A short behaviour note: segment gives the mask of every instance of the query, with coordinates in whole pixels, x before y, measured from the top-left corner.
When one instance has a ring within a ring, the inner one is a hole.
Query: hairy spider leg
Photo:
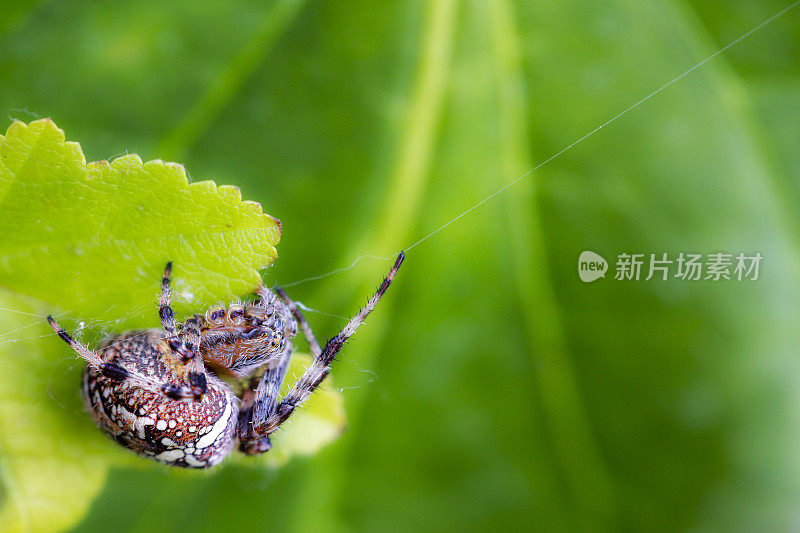
[[[327,342],[320,355],[315,357],[312,363],[287,394],[272,412],[254,412],[254,429],[256,433],[263,435],[269,435],[288,419],[298,405],[302,404],[317,388],[327,376],[330,371],[330,365],[345,343],[353,334],[375,307],[392,282],[404,259],[406,253],[400,252],[393,266],[377,290],[355,317],[348,322],[341,332]]]
[[[166,265],[162,280],[159,301],[159,315],[165,334],[165,339],[172,351],[179,354],[184,365],[188,365],[189,378],[195,397],[202,396],[206,391],[205,367],[204,367],[200,350],[200,326],[202,322],[202,316],[196,315],[189,318],[178,331],[171,305],[170,276],[173,262],[169,261]]]
[[[193,391],[194,397],[200,397],[207,392],[207,382],[205,372],[205,368],[200,351],[201,337],[201,325],[203,322],[203,316],[196,314],[188,318],[181,327],[178,335],[183,351],[180,352],[184,363],[188,365],[188,379]]]
[[[52,329],[82,358],[92,367],[105,377],[118,382],[127,381],[132,385],[159,391],[168,397],[175,399],[196,397],[195,392],[188,387],[169,383],[163,383],[130,371],[116,364],[103,361],[99,355],[71,337],[49,314],[47,320]]]
[[[274,365],[268,366],[259,380],[253,378],[250,383],[250,387],[239,416],[239,428],[240,450],[249,455],[256,455],[268,451],[271,447],[269,436],[256,433],[253,420],[265,418],[274,411],[280,398],[280,389],[286,375],[293,351],[292,344],[288,342],[279,360]],[[248,400],[252,401],[252,405],[247,406]]]
[[[275,291],[287,305],[302,331],[315,358],[321,355],[322,349],[315,336],[309,324],[295,302],[288,296],[284,290],[278,287]]]
[[[174,313],[171,304],[170,281],[172,263],[170,260],[166,265],[162,279],[160,296],[159,301],[159,315],[165,334],[165,339],[169,342],[171,347],[176,351],[178,344],[178,335],[174,318]]]

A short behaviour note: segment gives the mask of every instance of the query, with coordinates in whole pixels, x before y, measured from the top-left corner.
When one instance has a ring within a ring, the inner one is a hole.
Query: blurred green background
[[[296,458],[279,471],[231,463],[204,477],[164,469],[115,469],[76,531],[312,531],[530,530],[561,531],[797,530],[800,526],[800,368],[798,354],[800,247],[800,10],[796,8],[410,251],[396,285],[335,366],[336,385],[344,390],[350,426],[343,437],[311,458]],[[26,122],[47,115],[82,145],[89,161],[130,153],[184,163],[193,178],[235,185],[284,224],[277,262],[263,274],[266,284],[285,284],[343,267],[365,253],[386,257],[410,245],[786,6],[785,1],[618,0],[333,2],[212,0],[204,2],[5,2],[0,10],[0,112]],[[618,253],[759,252],[765,257],[758,282],[579,281],[575,265],[582,250],[594,250],[613,262]],[[320,337],[332,336],[366,298],[390,263],[367,257],[350,270],[292,287],[290,294],[318,312],[307,314]]]

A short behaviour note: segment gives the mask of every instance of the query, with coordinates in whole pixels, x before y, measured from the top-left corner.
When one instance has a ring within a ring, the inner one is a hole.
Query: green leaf
[[[174,288],[177,312],[187,312],[218,301],[240,296],[261,282],[257,269],[270,265],[277,255],[275,247],[280,237],[280,222],[262,213],[260,204],[242,200],[237,187],[216,185],[210,181],[188,183],[182,165],[157,161],[143,163],[137,155],[125,155],[110,162],[104,161],[87,164],[78,144],[64,142],[64,134],[47,118],[27,125],[16,121],[0,144],[0,213],[6,230],[0,236],[0,284],[49,304],[51,308],[81,313],[77,319],[111,321],[126,327],[154,324],[153,291],[167,261],[174,261]]]
[[[260,204],[241,200],[238,188],[206,182],[188,183],[182,165],[157,161],[144,163],[135,155],[127,155],[110,162],[86,163],[79,145],[67,141],[53,122],[47,119],[25,124],[15,121],[0,140],[0,217],[5,228],[0,237],[0,474],[3,483],[0,522],[7,531],[55,531],[78,521],[103,484],[108,470],[112,465],[154,467],[110,441],[94,425],[79,401],[79,374],[84,365],[45,325],[44,314],[59,312],[91,325],[89,338],[131,327],[152,327],[158,325],[156,296],[165,262],[173,259],[174,294],[179,315],[247,294],[260,283],[259,269],[273,263],[280,234],[280,222],[262,213]],[[248,464],[281,465],[294,453],[309,454],[338,436],[345,422],[341,394],[327,389],[314,396],[289,425],[275,437],[276,451]],[[300,374],[310,357],[301,355],[293,360],[289,376]]]

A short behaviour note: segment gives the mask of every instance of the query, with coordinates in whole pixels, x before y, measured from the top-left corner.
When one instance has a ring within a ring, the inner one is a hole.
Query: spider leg
[[[241,451],[249,455],[256,455],[268,451],[271,447],[269,436],[257,433],[254,427],[254,420],[261,420],[267,417],[276,409],[280,396],[280,388],[284,380],[289,364],[293,350],[292,343],[288,343],[277,362],[273,365],[267,367],[260,379],[251,379],[249,390],[245,394],[239,416],[239,438]]]
[[[395,263],[377,290],[355,317],[351,319],[341,332],[328,341],[319,355],[314,358],[313,362],[272,412],[254,412],[254,429],[257,434],[268,435],[275,431],[294,411],[297,406],[301,404],[311,395],[327,376],[330,370],[330,365],[345,343],[353,334],[375,307],[392,282],[404,259],[405,255],[402,251],[398,256]]]
[[[279,287],[274,289],[275,291],[287,305],[303,333],[315,358],[321,355],[322,349],[307,321],[295,302]]]
[[[204,394],[206,389],[204,370],[202,366],[202,357],[199,350],[200,344],[200,324],[203,318],[198,315],[191,317],[181,326],[180,330],[177,329],[171,302],[170,281],[172,265],[171,261],[166,264],[162,280],[159,302],[159,314],[165,334],[165,339],[172,350],[180,355],[183,363],[187,365],[193,360],[200,363],[193,366],[200,368],[190,369],[190,381],[195,389],[195,396]],[[197,374],[204,374],[198,378]]]
[[[166,383],[162,383],[147,377],[132,372],[115,363],[105,362],[99,355],[71,337],[52,317],[48,315],[47,320],[52,329],[82,358],[93,368],[104,377],[117,381],[127,380],[132,384],[147,389],[156,390],[173,399],[188,398],[196,397],[194,392],[188,387]]]
[[[173,310],[171,306],[170,279],[172,266],[171,261],[166,264],[164,273],[162,278],[160,298],[159,299],[159,315],[165,334],[165,338],[170,344],[173,350],[177,350],[178,336]]]
[[[51,315],[48,315],[47,320],[51,328],[57,333],[59,337],[71,347],[80,357],[84,359],[90,364],[99,369],[106,364],[97,353],[89,349],[81,343],[72,338],[52,317]]]
[[[200,315],[193,315],[187,319],[181,327],[178,336],[179,341],[178,352],[181,356],[183,362],[188,368],[188,379],[195,397],[201,397],[207,391],[207,385],[205,373],[205,368],[200,350],[201,338],[200,325],[204,318]]]

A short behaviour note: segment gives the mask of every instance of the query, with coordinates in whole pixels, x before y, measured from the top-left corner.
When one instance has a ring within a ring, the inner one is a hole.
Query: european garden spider
[[[48,315],[48,323],[76,353],[88,362],[83,375],[83,398],[97,425],[119,443],[141,455],[169,465],[196,468],[206,468],[216,465],[229,454],[238,438],[240,450],[249,455],[262,454],[271,448],[269,436],[308,398],[328,375],[332,361],[345,343],[374,308],[393,280],[404,258],[402,251],[381,285],[360,312],[322,348],[296,304],[280,289],[273,292],[263,285],[256,290],[257,300],[244,306],[237,304],[211,307],[204,315],[192,315],[182,324],[176,324],[170,302],[170,283],[171,263],[167,264],[162,281],[159,314],[163,329],[127,332],[107,340],[94,352],[75,340]],[[313,362],[282,399],[278,395],[294,349],[291,340],[298,332],[298,324],[306,338],[314,357]],[[222,378],[244,380],[243,391],[238,396]]]

